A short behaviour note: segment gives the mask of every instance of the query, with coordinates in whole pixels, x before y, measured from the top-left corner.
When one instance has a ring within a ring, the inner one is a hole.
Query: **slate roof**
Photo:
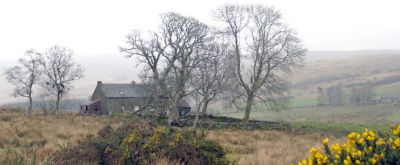
[[[129,83],[125,84],[115,84],[103,83],[98,85],[100,85],[101,92],[102,91],[103,92],[105,96],[109,98],[112,97],[148,97],[152,95],[149,92],[148,94],[148,90],[146,86],[142,84],[133,84]]]
[[[142,97],[151,97],[152,95],[152,91],[147,88],[149,87],[144,84],[121,83],[120,84],[114,83],[113,83],[100,83],[98,85],[103,93],[107,98],[121,98]],[[179,107],[192,107],[183,99],[182,98],[179,102]]]

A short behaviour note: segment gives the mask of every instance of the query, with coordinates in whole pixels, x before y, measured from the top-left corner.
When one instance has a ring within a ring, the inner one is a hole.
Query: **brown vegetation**
[[[46,162],[50,155],[54,152],[64,147],[68,144],[76,142],[87,136],[95,136],[98,130],[110,124],[113,127],[118,127],[121,123],[116,119],[94,116],[79,116],[72,113],[65,113],[54,116],[47,116],[36,113],[29,117],[17,112],[12,112],[0,110],[0,164],[7,162],[7,164],[23,159],[26,164],[33,164],[30,162],[42,163]]]
[[[325,138],[330,136],[321,133],[301,134],[296,134],[288,132],[278,131],[254,131],[232,130],[227,130],[223,131],[219,130],[209,131],[207,138],[216,141],[223,146],[224,150],[229,153],[228,157],[236,162],[240,165],[261,165],[265,164],[286,165],[297,162],[308,156],[310,147],[320,148],[323,146],[319,143]],[[345,141],[345,138],[340,138],[330,137],[332,142],[341,142]]]
[[[46,116],[35,113],[30,117],[24,115],[18,112],[12,112],[0,110],[0,164],[4,163],[8,164],[22,159],[27,164],[31,164],[34,160],[39,164],[46,164],[53,154],[57,151],[67,148],[69,144],[73,144],[89,136],[97,136],[98,131],[108,125],[115,129],[123,125],[117,118],[113,118],[96,116],[80,116],[73,113],[65,113],[54,116]],[[253,165],[264,164],[287,164],[294,163],[308,156],[309,148],[313,147],[317,148],[321,148],[320,141],[326,137],[330,138],[331,142],[344,142],[345,137],[341,138],[330,137],[329,135],[320,133],[302,134],[283,131],[262,131],[226,130],[210,130],[207,135],[207,139],[214,140],[223,146],[224,150],[228,153],[228,159],[235,161],[239,164]],[[166,159],[164,160],[158,160],[155,164],[177,164]]]

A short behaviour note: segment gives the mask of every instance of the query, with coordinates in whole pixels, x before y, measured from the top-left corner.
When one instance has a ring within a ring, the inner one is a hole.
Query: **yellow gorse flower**
[[[315,156],[318,151],[317,150],[317,149],[313,148],[315,147],[312,147],[309,152],[310,152],[312,156]]]
[[[379,146],[383,146],[385,144],[385,140],[382,138],[380,138],[380,139],[376,141],[376,145]]]
[[[372,141],[376,139],[376,136],[374,132],[370,130],[366,129],[365,130],[364,134],[363,132],[363,137],[370,141]]]
[[[337,154],[341,154],[342,147],[338,144],[336,144],[338,143],[334,144],[331,146],[331,150]]]
[[[323,142],[324,145],[328,145],[329,141],[328,137],[327,139],[326,137],[323,141]]]
[[[306,165],[317,164],[330,165],[343,164],[347,165],[358,164],[381,164],[385,162],[391,162],[394,160],[399,160],[400,158],[399,154],[400,150],[400,125],[396,125],[398,126],[392,127],[392,138],[388,137],[379,137],[374,131],[366,129],[361,134],[354,132],[349,133],[347,137],[347,143],[341,145],[337,143],[329,145],[329,140],[330,139],[326,138],[322,140],[323,153],[315,148],[314,147],[310,148],[310,154],[309,158],[299,162],[298,165]]]
[[[130,153],[129,149],[129,145],[135,141],[136,139],[136,137],[134,133],[133,132],[131,133],[122,141],[121,146],[121,147],[123,151],[122,158],[125,159],[129,158]]]
[[[400,134],[400,125],[398,125],[392,129],[392,134],[396,136],[399,136]]]
[[[393,149],[397,149],[396,150],[400,148],[400,138],[396,138],[396,139],[393,143],[393,147],[392,145]]]

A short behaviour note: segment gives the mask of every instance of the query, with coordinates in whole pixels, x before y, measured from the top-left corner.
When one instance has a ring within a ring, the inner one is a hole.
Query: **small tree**
[[[43,87],[52,95],[56,96],[56,102],[55,113],[59,110],[60,101],[63,96],[73,87],[71,83],[76,80],[82,78],[84,70],[80,65],[75,64],[72,58],[73,53],[72,50],[65,47],[58,46],[54,46],[46,50],[42,64],[44,71],[44,78]]]
[[[16,87],[13,94],[15,97],[19,96],[23,97],[27,97],[29,100],[28,114],[31,115],[32,111],[32,107],[33,99],[32,101],[33,85],[38,81],[40,74],[40,68],[41,54],[36,52],[33,50],[29,50],[25,53],[24,57],[19,59],[17,65],[6,70],[4,74],[5,75],[7,80],[12,84],[16,86]]]
[[[325,92],[323,88],[322,87],[318,87],[317,90],[317,106],[324,106],[325,104]]]
[[[360,105],[364,105],[370,103],[373,96],[373,89],[371,84],[365,83],[367,84],[362,84],[358,86],[352,87],[350,92],[349,102],[350,104],[354,104],[358,106]]]
[[[342,84],[339,84],[332,86],[326,89],[327,101],[328,105],[334,106],[343,105],[344,91],[343,86]]]

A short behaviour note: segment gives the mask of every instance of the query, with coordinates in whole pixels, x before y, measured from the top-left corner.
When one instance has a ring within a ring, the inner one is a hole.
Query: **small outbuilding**
[[[100,110],[101,108],[101,104],[99,100],[94,100],[96,101],[91,101],[84,103],[80,106],[80,114],[94,114],[99,115],[101,114]]]

